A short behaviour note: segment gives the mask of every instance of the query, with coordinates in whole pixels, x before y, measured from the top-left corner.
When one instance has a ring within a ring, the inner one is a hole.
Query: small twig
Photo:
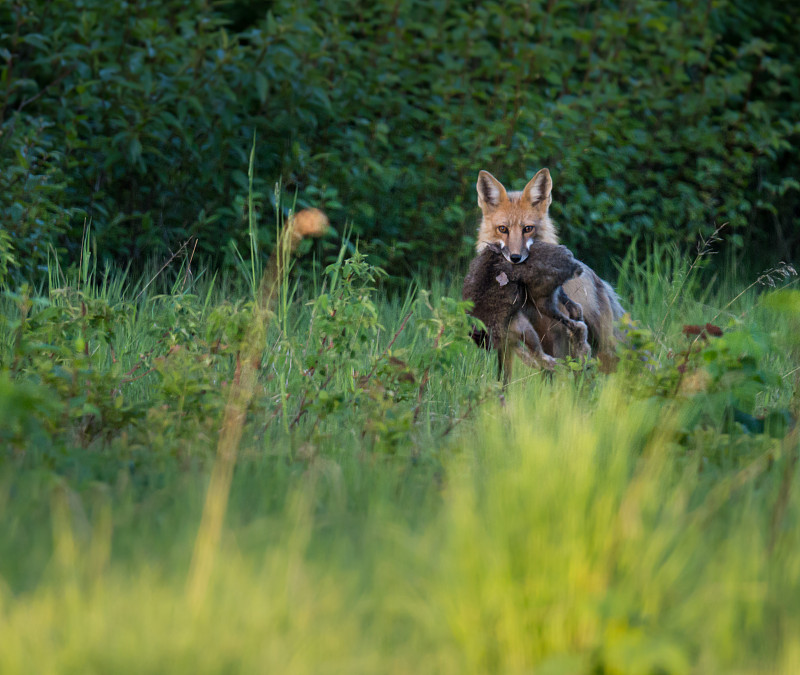
[[[144,362],[148,357],[152,355],[156,348],[162,344],[170,334],[170,331],[166,331],[162,336],[156,343],[148,352],[141,354],[139,360],[124,376],[125,379],[130,376],[138,370],[142,366]]]
[[[279,415],[282,410],[283,405],[279,402],[269,419],[263,426],[261,430],[261,437],[265,434],[269,427],[277,416]]]
[[[296,425],[304,414],[308,412],[308,408],[306,406],[308,389],[306,389],[303,394],[299,407],[299,409],[295,417],[288,427],[292,428]],[[325,390],[332,379],[333,374],[330,374],[320,388],[320,390]]]
[[[672,307],[693,271],[703,257],[709,255],[713,255],[712,245],[722,240],[719,234],[728,224],[727,222],[717,227],[707,240],[700,236],[700,240],[697,245],[697,253],[688,270],[681,280],[679,285],[669,303],[657,332],[661,334]]]
[[[797,272],[792,265],[781,261],[776,267],[766,270],[754,281],[738,294],[730,301],[711,319],[711,324],[725,311],[749,290],[757,285],[766,285],[775,288],[775,279],[778,277],[785,279],[791,276],[797,276]],[[794,279],[783,286],[784,288],[798,280]]]
[[[308,390],[306,389],[303,393],[298,409],[298,411],[295,417],[288,427],[293,428],[299,421],[303,415],[307,412],[305,405],[307,397]]]
[[[782,376],[782,380],[788,377],[796,372],[800,371],[800,366],[797,366],[799,367],[793,369]]]
[[[470,400],[467,409],[466,413],[460,417],[454,419],[450,421],[450,422],[441,435],[441,439],[445,437],[459,424],[466,419],[470,417],[475,407],[472,400]],[[475,403],[479,404],[483,401],[479,400]]]
[[[187,281],[189,277],[193,277],[191,270],[191,266],[198,242],[198,238],[196,236],[195,239],[194,245],[188,261],[187,266],[182,285],[181,290],[182,291],[185,289]]]
[[[55,79],[43,87],[38,93],[31,97],[22,101],[18,107],[17,112],[21,112],[23,108],[32,103],[42,96],[49,88],[61,82],[75,70],[74,66],[64,71],[64,72]]]
[[[123,379],[119,384],[127,384],[134,381],[141,379],[150,374],[156,371],[156,368],[151,368],[143,373],[135,377],[131,377]]]
[[[526,381],[535,377],[539,377],[543,375],[546,371],[541,368],[531,368],[527,369],[527,374],[510,381],[507,386],[515,385]],[[501,399],[504,405],[504,397],[501,392]]]
[[[163,271],[188,245],[192,239],[191,237],[184,242],[176,252],[171,255],[171,256],[150,280],[141,290],[134,299],[135,303],[139,298]]]
[[[700,340],[701,335],[697,335],[691,342],[683,353],[683,359],[681,363],[676,366],[678,373],[678,377],[672,392],[673,397],[677,395],[684,382],[685,376],[688,369],[690,359],[694,351],[695,344]]]
[[[86,239],[87,224],[88,222],[86,218],[84,218],[84,222],[82,235],[81,242],[81,251],[78,268],[79,272],[79,285],[80,283],[80,276],[83,269],[83,260],[84,252],[85,248],[84,243]]]

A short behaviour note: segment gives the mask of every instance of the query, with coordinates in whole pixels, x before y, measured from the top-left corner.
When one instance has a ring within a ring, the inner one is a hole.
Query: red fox
[[[474,303],[471,314],[482,321],[487,331],[474,331],[472,337],[481,347],[497,349],[498,356],[498,375],[507,385],[512,351],[522,343],[528,348],[518,352],[528,365],[537,365],[548,370],[554,367],[555,359],[544,352],[537,331],[522,309],[527,305],[533,307],[537,315],[561,323],[569,333],[571,355],[579,358],[590,355],[587,326],[582,320],[582,308],[568,297],[562,286],[565,282],[582,273],[583,267],[566,247],[535,240],[530,248],[530,255],[520,264],[512,264],[501,255],[501,249],[494,244],[487,246],[472,262],[463,284],[462,296]],[[559,303],[564,307],[569,316],[560,311]]]
[[[499,247],[502,254],[509,262],[517,264],[527,259],[532,244],[537,240],[555,244],[559,243],[556,229],[549,216],[549,206],[552,201],[552,181],[548,168],[538,171],[522,191],[508,192],[496,178],[486,171],[480,171],[477,183],[478,202],[482,212],[476,248],[479,254],[491,245]],[[582,306],[585,322],[588,326],[590,341],[604,369],[611,369],[615,361],[616,338],[613,322],[624,314],[616,294],[609,284],[600,279],[591,269],[583,264],[583,274],[563,284],[567,295]],[[557,358],[567,356],[561,323],[537,315],[534,307],[523,307],[520,311],[535,326],[545,352]]]

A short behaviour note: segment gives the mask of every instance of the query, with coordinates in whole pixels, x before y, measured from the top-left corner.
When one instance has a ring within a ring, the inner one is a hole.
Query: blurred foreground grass
[[[469,344],[455,290],[434,282],[430,292],[392,300],[374,289],[375,271],[356,257],[329,271],[324,285],[278,308],[277,321],[269,321],[245,411],[238,419],[241,438],[229,488],[208,492],[210,478],[223,460],[225,410],[249,366],[239,350],[254,309],[218,284],[176,284],[152,295],[84,273],[41,291],[7,290],[3,297],[0,458],[0,673],[90,672],[483,673],[800,673],[800,496],[797,489],[797,327],[792,291],[768,296],[700,288],[680,259],[656,254],[645,265],[624,264],[619,289],[639,320],[616,375],[562,371],[550,380],[520,367],[501,406],[492,357]],[[210,496],[225,517],[217,540],[200,547]],[[713,322],[725,328],[724,337],[695,341],[680,334],[683,324]],[[196,574],[199,555],[208,574]]]

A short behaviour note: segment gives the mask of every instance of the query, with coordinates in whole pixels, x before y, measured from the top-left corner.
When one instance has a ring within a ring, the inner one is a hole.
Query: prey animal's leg
[[[509,344],[517,346],[515,351],[526,364],[532,367],[537,367],[547,370],[553,370],[556,362],[554,358],[544,352],[539,337],[530,321],[524,313],[518,311],[512,319],[508,328]]]
[[[575,330],[570,332],[570,355],[574,358],[589,358],[591,355],[591,348],[588,341],[588,329],[586,324],[582,321],[574,321]]]
[[[583,321],[582,307],[571,300],[560,286],[553,294],[543,299],[541,309],[543,313],[564,325],[569,333],[570,337],[570,355],[575,358],[590,357],[591,349],[588,342],[588,327]],[[559,301],[563,304],[572,318],[565,315],[558,306]],[[581,318],[574,319],[573,313]]]
[[[559,286],[557,290],[558,295],[557,299],[565,308],[569,317],[570,318],[575,321],[583,321],[583,310],[581,305],[572,300],[562,287],[564,286]]]

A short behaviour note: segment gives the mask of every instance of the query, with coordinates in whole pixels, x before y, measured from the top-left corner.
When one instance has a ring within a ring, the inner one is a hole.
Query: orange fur
[[[479,205],[483,216],[478,232],[477,250],[479,254],[489,244],[499,244],[508,260],[512,254],[521,256],[520,261],[527,257],[528,243],[536,239],[557,245],[558,239],[556,229],[549,216],[548,210],[552,199],[551,193],[552,185],[549,170],[545,168],[541,170],[533,177],[522,191],[507,192],[501,183],[485,170],[480,172],[477,185]]]

